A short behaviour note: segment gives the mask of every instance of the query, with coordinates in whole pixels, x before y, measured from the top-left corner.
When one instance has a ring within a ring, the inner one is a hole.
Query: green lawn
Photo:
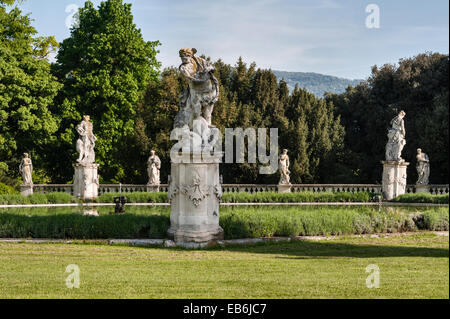
[[[428,233],[386,238],[346,238],[322,241],[307,241],[249,246],[241,246],[194,251],[172,248],[141,248],[117,246],[79,244],[24,244],[0,243],[0,298],[449,298],[449,238]],[[67,264],[78,264],[81,274],[81,285],[79,289],[67,289],[65,283]],[[380,288],[366,288],[366,267],[370,264],[377,264],[380,270]]]

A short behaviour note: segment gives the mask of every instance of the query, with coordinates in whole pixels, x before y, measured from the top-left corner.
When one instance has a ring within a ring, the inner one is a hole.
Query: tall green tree
[[[0,175],[9,176],[9,182],[18,175],[17,167],[24,152],[29,152],[34,161],[35,171],[34,182],[44,182],[48,181],[42,169],[45,156],[46,147],[56,141],[54,134],[58,127],[59,121],[51,112],[50,107],[61,86],[55,77],[51,75],[49,62],[46,58],[50,51],[54,50],[58,44],[53,37],[36,37],[37,31],[31,25],[31,18],[27,15],[23,15],[17,7],[10,8],[7,6],[15,4],[13,0],[0,0]]]
[[[100,165],[99,172],[101,181],[120,182],[131,182],[133,178],[146,172],[135,171],[130,175],[126,175],[126,167],[134,167],[141,158],[131,151],[128,143],[142,131],[144,123],[137,117],[138,107],[150,82],[158,82],[160,63],[156,60],[158,41],[144,41],[141,32],[134,23],[130,4],[126,4],[121,0],[109,0],[102,2],[97,9],[90,0],[79,11],[79,24],[72,28],[70,37],[63,41],[58,52],[54,72],[65,86],[58,97],[57,110],[61,118],[61,125],[59,133],[61,142],[55,146],[55,151],[61,165],[55,165],[51,173],[56,180],[66,181],[71,179],[72,169],[67,163],[73,162],[75,156],[76,126],[84,114],[90,115],[94,126],[94,132],[97,136],[96,151],[96,160]],[[56,158],[51,162],[58,163]]]

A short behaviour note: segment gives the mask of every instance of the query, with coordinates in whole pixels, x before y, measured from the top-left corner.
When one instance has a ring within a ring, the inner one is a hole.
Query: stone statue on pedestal
[[[81,137],[77,141],[77,151],[79,152],[79,156],[77,160],[78,163],[95,163],[95,153],[94,151],[95,143],[97,139],[93,133],[93,126],[89,115],[85,115],[83,120],[77,127],[77,131]]]
[[[393,161],[398,162],[405,161],[401,157],[401,153],[406,143],[405,136],[406,134],[403,117],[407,114],[402,110],[396,117],[392,119],[390,123],[391,127],[388,132],[388,141],[386,145],[386,151],[385,153],[386,157],[386,161]]]
[[[289,156],[287,155],[288,151],[287,149],[283,149],[283,153],[279,156],[279,161],[280,179],[279,184],[291,185],[290,184],[290,173],[289,168],[290,164],[289,160]]]
[[[29,158],[29,154],[27,153],[23,153],[24,157],[21,162],[19,166],[19,170],[22,176],[23,180],[23,185],[33,185],[32,176],[33,166],[31,158]]]
[[[74,166],[75,170],[74,177],[74,196],[86,199],[95,199],[98,195],[99,180],[98,177],[98,164],[95,164],[95,153],[94,151],[95,143],[97,139],[93,133],[93,125],[90,121],[90,115],[85,115],[83,120],[76,128],[80,136],[77,141],[76,148],[79,153],[79,156]]]
[[[388,200],[391,200],[396,197],[405,193],[407,184],[407,170],[408,162],[401,158],[401,153],[406,143],[405,138],[406,133],[403,119],[406,114],[402,109],[396,117],[392,119],[390,123],[391,127],[388,132],[388,141],[386,145],[385,155],[386,160],[382,162],[383,166],[382,187],[383,197]]]
[[[219,175],[219,164],[222,158],[222,152],[211,152],[218,141],[218,129],[210,123],[214,105],[218,101],[219,91],[218,81],[213,74],[215,70],[214,66],[206,60],[195,56],[197,49],[186,49],[178,51],[182,62],[179,68],[180,72],[188,80],[188,86],[180,96],[180,110],[175,119],[171,139],[177,139],[178,143],[171,149],[171,173],[169,177],[168,195],[171,206],[171,213],[170,217],[171,225],[167,234],[179,244],[189,246],[206,245],[211,242],[223,239],[223,230],[219,224],[219,207],[222,196],[222,188]],[[181,150],[182,160],[177,156]]]
[[[151,155],[148,160],[148,166],[147,170],[149,178],[148,184],[151,185],[160,185],[160,176],[161,162],[160,158],[156,155],[154,150],[151,150]]]
[[[417,161],[416,168],[418,175],[418,179],[416,183],[418,185],[428,185],[429,181],[430,169],[429,158],[427,154],[423,153],[421,149],[419,148],[418,147],[416,157]]]

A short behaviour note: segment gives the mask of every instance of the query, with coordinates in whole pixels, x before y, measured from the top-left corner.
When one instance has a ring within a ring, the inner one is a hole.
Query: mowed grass
[[[0,298],[295,298],[449,298],[449,236],[440,236],[430,233],[419,233],[412,235],[400,235],[387,238],[346,238],[318,241],[300,241],[249,246],[239,246],[192,251],[175,248],[145,248],[84,244],[54,244],[0,243]],[[80,266],[80,288],[67,289],[65,282],[68,273],[64,271],[69,263]],[[370,264],[376,264],[380,270],[380,288],[366,288],[366,267]]]

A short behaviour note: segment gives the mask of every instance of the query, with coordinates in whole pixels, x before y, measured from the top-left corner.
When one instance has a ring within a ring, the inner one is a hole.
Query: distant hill
[[[359,84],[362,80],[351,80],[343,78],[315,73],[309,72],[291,72],[281,71],[271,70],[276,76],[279,80],[284,79],[286,82],[290,90],[294,89],[296,84],[298,84],[299,88],[303,88],[319,97],[323,97],[324,92],[343,93],[349,85],[355,86]]]

